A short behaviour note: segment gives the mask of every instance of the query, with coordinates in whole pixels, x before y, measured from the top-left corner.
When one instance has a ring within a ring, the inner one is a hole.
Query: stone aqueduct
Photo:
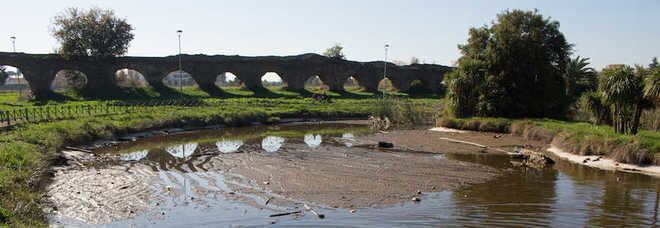
[[[293,56],[271,56],[253,57],[213,55],[182,55],[182,67],[185,72],[189,73],[202,90],[211,93],[221,91],[215,84],[218,75],[225,72],[230,72],[243,82],[246,87],[252,90],[262,89],[261,77],[268,72],[274,72],[278,74],[291,90],[302,90],[307,79],[316,75],[333,91],[340,91],[344,90],[343,86],[349,77],[355,78],[360,86],[369,91],[376,91],[379,83],[383,76],[384,62],[359,62],[330,58],[316,54],[305,54]],[[101,61],[86,57],[78,57],[70,59],[66,59],[56,54],[33,54],[0,52],[0,65],[9,65],[19,68],[33,93],[36,97],[45,96],[52,93],[50,86],[57,72],[61,70],[77,70],[87,75],[87,83],[85,89],[92,91],[111,91],[117,88],[115,73],[120,69],[130,69],[140,72],[152,87],[164,87],[163,80],[169,73],[178,70],[179,56],[155,57],[118,57]],[[400,91],[407,91],[414,80],[419,80],[425,88],[435,93],[440,89],[444,74],[452,69],[446,66],[429,64],[416,64],[404,66],[398,66],[387,62],[387,78],[391,80],[394,87]]]

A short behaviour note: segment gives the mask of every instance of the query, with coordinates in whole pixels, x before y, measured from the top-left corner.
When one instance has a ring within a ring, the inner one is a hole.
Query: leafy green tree
[[[87,11],[76,8],[69,8],[54,18],[53,36],[60,42],[60,48],[59,53],[65,56],[91,56],[101,58],[120,56],[126,53],[130,42],[134,37],[132,32],[133,28],[125,19],[118,18],[112,10],[108,10],[97,8],[93,8]]]
[[[645,102],[643,90],[644,88],[644,70],[639,67],[636,72],[632,67],[622,65],[616,65],[604,69],[599,78],[599,92],[604,104],[608,105],[612,116],[612,124],[616,132],[627,134],[636,134],[638,129],[641,114],[642,110],[648,106]]]
[[[343,52],[343,47],[339,44],[335,44],[335,45],[327,49],[326,50],[323,55],[327,57],[333,58],[344,59],[345,59],[345,56]]]
[[[660,64],[658,62],[657,57],[653,57],[653,58],[650,64],[649,63],[649,68],[652,69],[660,67]]]
[[[411,65],[414,64],[419,64],[420,62],[420,60],[416,57],[411,57],[410,63]]]
[[[564,76],[566,80],[567,94],[570,97],[574,99],[580,96],[583,92],[591,90],[595,90],[597,86],[597,74],[594,68],[588,67],[590,65],[589,58],[583,58],[577,55],[577,57],[568,61],[565,70]]]
[[[538,11],[512,10],[497,15],[497,20],[490,26],[470,29],[467,43],[458,46],[463,56],[458,60],[458,72],[448,79],[448,95],[452,95],[448,107],[450,112],[455,112],[467,116],[537,117],[557,116],[563,116],[568,105],[564,75],[565,70],[572,48],[559,30],[559,22],[544,18]],[[472,107],[462,107],[465,105],[475,105]]]

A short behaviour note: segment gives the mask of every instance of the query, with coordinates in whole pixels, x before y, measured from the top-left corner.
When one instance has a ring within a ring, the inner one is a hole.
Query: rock
[[[520,160],[518,165],[523,167],[542,168],[547,165],[554,164],[554,161],[548,156],[543,153],[534,151],[529,149],[519,149],[517,153],[509,153],[512,159]]]
[[[381,141],[378,142],[378,147],[381,148],[392,148],[394,147],[393,143]]]

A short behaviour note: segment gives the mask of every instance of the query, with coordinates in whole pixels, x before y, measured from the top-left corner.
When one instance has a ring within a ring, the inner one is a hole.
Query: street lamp
[[[179,55],[178,56],[178,64],[179,71],[178,69],[179,86],[180,92],[183,93],[182,76],[181,78],[182,72],[182,64],[181,53],[182,55],[181,48],[181,36],[183,32],[182,30],[177,30],[178,40]]]
[[[10,38],[12,42],[13,52],[16,52],[16,48],[15,43],[16,38],[15,36],[11,36]]]
[[[384,48],[385,52],[384,67],[383,80],[386,79],[387,71],[387,65],[388,49],[390,46],[389,44],[385,44]],[[382,88],[382,93],[384,99],[385,96],[385,88]]]
[[[22,84],[20,69],[16,68],[16,74],[15,76],[18,81],[19,95],[20,98],[22,95],[22,91],[23,89],[21,84]],[[12,52],[15,53],[16,53],[16,47],[15,42],[16,40],[16,36],[11,36],[10,39],[12,43]]]

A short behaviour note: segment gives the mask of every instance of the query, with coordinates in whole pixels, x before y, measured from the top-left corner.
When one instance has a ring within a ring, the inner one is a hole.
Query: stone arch
[[[261,78],[262,86],[265,88],[279,88],[284,87],[286,86],[286,82],[284,80],[278,73],[274,72],[266,72]]]
[[[361,88],[361,87],[360,83],[356,77],[352,76],[350,76],[345,82],[343,85],[344,89],[349,90],[357,90]]]
[[[16,92],[18,93],[18,99],[29,99],[31,96],[31,90],[30,85],[24,76],[21,69],[17,67],[10,65],[0,65],[0,90]]]
[[[410,82],[409,87],[407,92],[411,94],[415,94],[426,93],[430,92],[427,87],[422,80],[418,79],[414,79]]]
[[[223,88],[236,88],[241,86],[241,82],[239,78],[231,72],[224,72],[217,75],[215,82],[216,86]]]
[[[378,86],[377,88],[379,92],[384,92],[382,91],[389,92],[396,92],[397,90],[397,89],[394,85],[393,81],[388,77],[385,77],[379,81]]]
[[[311,91],[328,90],[328,88],[326,84],[323,81],[320,76],[316,75],[311,75],[313,76],[309,76],[305,81],[305,89]]]
[[[185,71],[182,71],[176,70],[167,74],[167,76],[162,79],[164,85],[173,88],[178,89],[182,89],[188,87],[197,87],[197,84],[191,74]]]
[[[79,90],[85,88],[87,85],[89,80],[87,75],[79,70],[69,69],[63,69],[56,72],[55,76],[50,85],[51,91],[56,92],[64,92],[72,90]]]
[[[149,86],[149,82],[146,79],[144,75],[140,72],[136,70],[128,68],[124,68],[116,71],[115,74],[115,79],[117,86],[126,88],[127,87],[131,87],[138,88],[145,87]]]

